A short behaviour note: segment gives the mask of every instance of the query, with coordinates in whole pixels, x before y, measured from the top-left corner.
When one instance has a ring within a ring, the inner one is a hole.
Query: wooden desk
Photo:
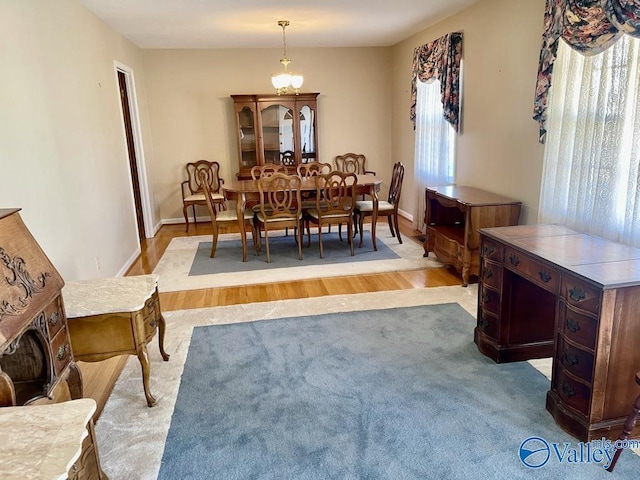
[[[144,393],[149,407],[155,406],[156,400],[151,393],[149,385],[150,367],[147,349],[147,345],[158,330],[159,349],[163,359],[168,362],[169,356],[164,350],[165,322],[160,309],[157,287],[158,276],[154,274],[116,278],[108,278],[67,283],[62,291],[66,307],[71,341],[76,360],[89,362],[100,361],[122,354],[137,355],[142,368]]]
[[[517,225],[521,208],[521,202],[475,188],[462,186],[445,186],[441,187],[427,187],[425,191],[426,203],[425,222],[427,226],[424,244],[425,258],[431,250],[443,264],[453,265],[461,274],[463,286],[467,286],[471,275],[477,275],[479,270],[479,248],[480,240],[478,230],[487,227]]]
[[[481,229],[481,261],[477,324],[474,333],[475,342],[482,353],[499,363],[546,357],[553,357],[552,386],[547,394],[546,407],[561,427],[584,442],[602,438],[616,439],[621,431],[631,405],[638,393],[634,383],[635,373],[640,370],[640,250],[575,231],[560,225],[535,225]],[[639,426],[633,431],[633,436],[640,436]]]
[[[222,185],[222,190],[227,200],[235,201],[239,221],[238,224],[241,235],[241,239],[243,252],[243,261],[247,261],[247,248],[246,233],[243,221],[243,212],[248,203],[259,203],[259,192],[256,180],[233,180]],[[378,211],[378,195],[380,188],[382,182],[380,178],[372,175],[357,175],[357,194],[364,194],[369,195],[373,198],[374,207],[371,232],[372,244],[374,251],[377,251],[376,237],[376,226]],[[316,191],[315,178],[311,177],[302,178],[301,191]]]

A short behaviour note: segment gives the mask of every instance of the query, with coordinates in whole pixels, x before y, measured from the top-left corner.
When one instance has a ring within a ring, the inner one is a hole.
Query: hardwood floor
[[[248,303],[343,294],[350,294],[455,285],[461,285],[461,279],[455,270],[445,267],[435,269],[393,272],[274,283],[173,292],[160,292],[160,300],[162,311],[178,310]],[[211,224],[200,223],[195,226],[190,223],[189,234],[186,233],[184,224],[162,226],[154,238],[146,239],[141,246],[142,253],[127,272],[127,276],[151,273],[162,256],[171,239],[182,236],[211,235]],[[85,386],[85,395],[95,399],[98,404],[97,419],[128,357],[122,356],[102,362],[80,364]],[[420,243],[416,237],[421,233],[415,231],[409,221],[401,218],[400,227],[404,242],[414,241]],[[378,222],[378,229],[389,228],[386,222]],[[141,386],[141,408],[146,408]],[[221,229],[221,233],[230,233],[233,229]],[[168,342],[172,332],[167,332]]]

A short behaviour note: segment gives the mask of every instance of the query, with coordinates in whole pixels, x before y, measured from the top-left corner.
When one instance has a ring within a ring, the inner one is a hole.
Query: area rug
[[[168,456],[159,478],[469,478],[637,478],[638,460],[631,452],[624,452],[612,476],[598,465],[577,464],[547,465],[536,470],[528,469],[519,460],[520,435],[547,435],[547,440],[575,445],[575,440],[557,428],[544,408],[544,397],[549,381],[526,363],[497,365],[478,354],[472,339],[477,290],[473,285],[469,288],[446,287],[366,294],[305,299],[174,312],[167,312],[167,351],[172,354],[170,362],[163,362],[157,350],[150,345],[151,387],[159,402],[151,409],[146,406],[142,391],[139,364],[134,356],[130,358],[96,426],[103,469],[111,478],[158,479],[171,416],[185,410],[180,400],[174,412],[181,377],[188,378],[190,365],[183,369],[194,327],[230,323],[253,322],[245,325],[253,333],[272,321],[255,322],[261,320],[306,316],[316,313],[341,313],[368,310],[367,318],[377,316],[376,310],[400,313],[376,329],[364,319],[366,335],[359,336],[360,347],[354,352],[359,361],[366,361],[376,374],[363,380],[388,397],[386,405],[381,397],[366,398],[345,390],[357,380],[346,373],[353,352],[342,349],[334,356],[334,369],[318,370],[309,358],[298,385],[311,390],[311,377],[319,394],[342,394],[354,411],[368,403],[377,409],[377,415],[360,415],[355,432],[347,431],[334,440],[342,442],[349,436],[359,445],[378,442],[378,450],[360,450],[354,447],[344,452],[344,458],[373,460],[370,475],[356,472],[334,477],[318,474],[273,476],[278,462],[268,461],[257,476],[227,476],[212,470],[192,474],[187,471],[169,477]],[[421,336],[406,336],[395,326],[397,318],[405,322],[404,307],[430,305],[457,302],[465,311],[451,304],[445,307],[453,318],[429,314],[425,308],[416,310],[417,315],[406,316],[406,321],[421,328],[431,325],[437,332],[423,345]],[[297,415],[303,427],[301,431],[281,438],[285,450],[303,439],[306,429],[314,427],[317,414]],[[245,443],[255,446],[255,456],[263,455],[266,443],[255,444],[263,436],[242,438],[224,453],[232,456]],[[219,397],[198,394],[196,403],[205,418],[208,411],[219,411]],[[326,450],[295,449],[296,457],[309,457],[305,462],[313,462],[330,453]],[[402,372],[380,384],[379,373],[390,364],[398,366]],[[350,321],[351,315],[342,315],[334,318],[330,334]],[[176,442],[182,449],[200,435],[195,429]],[[307,333],[304,346],[318,339],[326,343],[321,331]],[[220,429],[230,419],[221,419],[220,427],[210,428],[209,437],[230,434]],[[381,466],[389,451],[398,451],[400,455],[390,461],[388,471]],[[390,346],[372,351],[366,345],[382,339]],[[415,378],[416,395],[407,396],[405,390],[410,378]],[[238,407],[231,405],[223,411],[240,421]],[[385,432],[403,433],[382,443],[378,438]],[[281,350],[300,356],[298,351],[282,341]],[[281,325],[303,323],[300,318],[272,322]],[[472,417],[465,413],[470,404],[482,406]],[[308,320],[324,330],[327,324],[318,317]],[[285,402],[285,391],[278,398],[284,411],[293,404]],[[226,360],[221,356],[214,369],[216,376]],[[337,380],[342,389],[327,390],[327,386]],[[281,355],[277,359],[284,368],[289,358]],[[413,451],[399,451],[412,441]],[[437,399],[445,390],[449,396],[447,401]],[[260,436],[280,427],[275,425],[265,429]],[[417,476],[425,468],[431,469],[426,476]],[[365,431],[364,425],[381,427]],[[308,411],[303,404],[298,413]],[[265,350],[256,348],[256,356]],[[265,400],[268,392],[259,392]],[[415,376],[416,368],[424,374]],[[342,469],[349,466],[341,461]]]
[[[159,277],[159,290],[163,292],[233,286],[349,275],[365,274],[442,267],[441,263],[432,255],[424,259],[422,245],[406,237],[403,244],[399,244],[396,238],[392,237],[388,229],[379,227],[377,231],[378,252],[372,249],[368,230],[365,231],[365,241],[360,249],[357,245],[360,239],[356,239],[355,254],[352,258],[346,241],[339,241],[335,232],[323,235],[325,258],[320,260],[317,235],[312,233],[311,247],[303,248],[303,261],[298,260],[294,237],[284,237],[284,231],[270,237],[272,262],[267,265],[263,239],[263,254],[256,256],[248,239],[249,249],[248,262],[242,262],[239,234],[224,234],[219,236],[216,257],[210,259],[211,236],[179,237],[172,239],[154,271]]]

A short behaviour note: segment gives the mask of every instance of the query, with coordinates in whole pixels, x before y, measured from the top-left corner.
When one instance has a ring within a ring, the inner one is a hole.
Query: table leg
[[[165,352],[164,347],[164,341],[166,326],[166,322],[163,316],[160,314],[158,321],[158,334],[159,350],[164,361],[169,361],[170,355]]]
[[[237,215],[241,238],[243,259],[243,263],[248,261],[247,245],[246,232],[246,228],[244,218],[244,212],[246,201],[246,197],[243,192],[238,199],[236,203]]]
[[[376,231],[378,212],[378,206],[379,202],[377,188],[374,186],[372,194],[373,203],[371,234],[373,250],[377,252],[376,235]]]
[[[70,394],[71,399],[76,399],[83,398],[83,384],[81,372],[76,363],[75,362],[71,362],[68,373],[67,379],[66,379]]]
[[[156,404],[156,400],[153,396],[150,391],[149,385],[150,371],[150,364],[147,350],[146,345],[143,344],[138,347],[137,352],[137,356],[140,362],[142,370],[143,381],[143,385],[144,391],[148,406],[152,407]]]

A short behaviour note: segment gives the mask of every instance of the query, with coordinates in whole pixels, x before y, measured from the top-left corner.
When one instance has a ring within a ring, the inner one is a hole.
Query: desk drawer
[[[480,253],[483,258],[488,259],[494,260],[500,262],[502,261],[503,247],[500,245],[484,238],[483,237]]]
[[[61,303],[61,297],[58,296],[44,308],[44,312],[49,338],[53,338],[60,330],[64,325],[64,314]]]
[[[558,367],[556,369],[555,384],[555,390],[564,403],[585,415],[588,415],[589,409],[589,405],[591,394],[591,389],[587,386],[572,378],[567,375],[562,368]]]
[[[560,302],[558,314],[558,327],[561,334],[575,343],[586,347],[594,351],[597,339],[598,323],[597,319],[585,314],[578,313],[564,303]]]
[[[563,369],[580,378],[591,384],[593,377],[594,359],[594,355],[587,351],[575,347],[566,342],[562,338],[558,341],[556,356]]]
[[[501,287],[502,279],[502,269],[501,265],[489,260],[484,257],[482,268],[483,271],[481,280],[484,285],[490,286],[498,289]]]
[[[560,272],[545,265],[514,249],[507,247],[504,253],[504,263],[506,267],[546,289],[554,293],[559,292],[560,278]]]
[[[477,324],[478,328],[487,336],[497,340],[499,336],[500,328],[500,321],[499,317],[481,308],[479,310]]]
[[[440,234],[436,234],[435,239],[435,245],[434,250],[437,256],[442,258],[444,260],[448,260],[452,262],[458,261],[459,257],[460,244],[456,241],[448,238]]]
[[[593,286],[584,282],[571,277],[563,277],[561,289],[561,294],[568,305],[571,305],[591,313],[598,314],[600,305],[600,291]]]
[[[71,346],[66,328],[60,330],[56,336],[51,341],[52,359],[56,376],[60,375],[73,358]]]
[[[479,299],[480,305],[483,309],[496,315],[499,315],[500,311],[500,292],[491,288],[487,288],[484,284],[480,284]]]

